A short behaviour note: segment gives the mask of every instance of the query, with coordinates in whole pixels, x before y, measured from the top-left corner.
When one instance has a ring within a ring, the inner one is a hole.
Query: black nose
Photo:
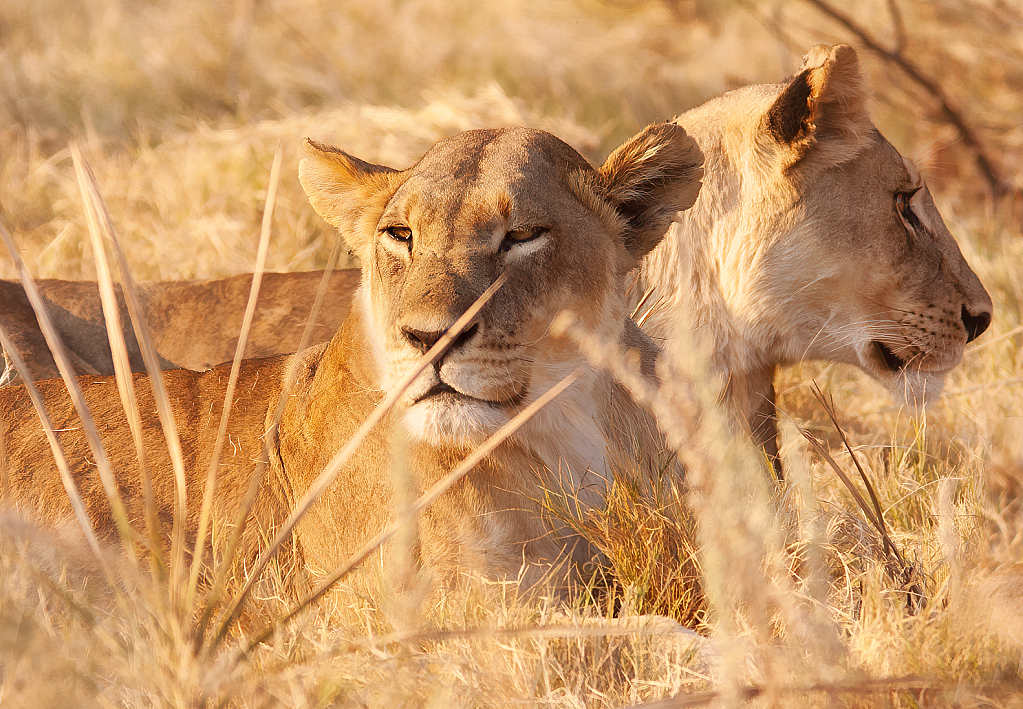
[[[431,331],[425,331],[402,327],[402,332],[408,342],[419,351],[424,354],[438,342],[447,330]],[[476,333],[478,329],[478,324],[474,324],[462,331],[452,344],[448,351],[455,350],[470,340]]]
[[[991,316],[990,312],[982,312],[978,315],[972,315],[964,304],[961,312],[962,318],[967,334],[967,342],[971,342],[981,335],[988,327],[991,321]]]

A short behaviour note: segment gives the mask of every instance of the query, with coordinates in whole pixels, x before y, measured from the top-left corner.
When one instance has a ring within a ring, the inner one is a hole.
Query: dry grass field
[[[62,575],[62,561],[85,554],[62,535],[4,519],[0,550],[0,707],[681,707],[686,706],[1023,707],[1023,617],[1004,619],[985,579],[1023,560],[1023,229],[1023,4],[1018,0],[873,0],[839,5],[846,21],[815,0],[487,0],[225,0],[207,3],[164,0],[4,0],[0,5],[0,212],[35,277],[96,278],[85,215],[68,144],[75,140],[93,168],[136,279],[211,278],[253,270],[275,144],[282,141],[284,160],[267,269],[322,269],[335,235],[309,207],[296,176],[298,141],[305,136],[332,143],[366,160],[405,167],[439,139],[468,128],[518,124],[550,129],[595,162],[647,123],[673,116],[733,87],[788,77],[812,44],[844,42],[857,46],[870,84],[875,122],[902,153],[918,161],[952,233],[994,300],[994,320],[947,382],[945,396],[923,413],[896,406],[880,385],[848,367],[808,364],[783,372],[778,380],[787,484],[774,484],[752,451],[729,439],[705,373],[693,369],[688,421],[677,423],[685,457],[700,462],[706,492],[692,501],[667,490],[651,505],[622,480],[603,511],[573,523],[604,549],[609,563],[591,593],[568,606],[554,599],[517,597],[514,588],[481,582],[455,595],[386,591],[366,599],[329,595],[253,647],[251,638],[290,608],[283,569],[271,567],[252,607],[221,640],[189,633],[194,614],[161,581],[127,575],[116,598]],[[859,484],[858,463],[874,486],[899,560],[890,554],[827,458]],[[815,381],[830,400],[850,448],[811,389]],[[0,277],[16,277],[12,259],[2,254]],[[821,439],[827,457],[808,443],[801,430]],[[942,100],[966,123],[957,129]],[[684,633],[668,616],[703,634]]]

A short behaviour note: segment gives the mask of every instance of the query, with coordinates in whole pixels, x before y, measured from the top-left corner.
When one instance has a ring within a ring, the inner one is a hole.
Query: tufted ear
[[[371,240],[375,224],[363,224],[365,220],[375,214],[374,206],[382,207],[400,183],[400,172],[388,167],[371,164],[349,155],[338,149],[306,138],[303,142],[303,157],[299,165],[299,179],[315,211],[326,221],[338,229],[352,250],[362,259]]]
[[[614,205],[626,222],[624,237],[626,249],[637,263],[660,242],[677,213],[693,206],[701,186],[703,155],[696,142],[682,127],[672,123],[650,125],[612,153],[598,171],[606,198]]]
[[[806,55],[799,73],[793,77],[765,115],[766,129],[775,140],[794,149],[793,162],[800,159],[816,146],[829,153],[831,161],[840,162],[858,151],[863,141],[872,129],[866,106],[867,91],[860,72],[856,51],[848,45],[816,45]]]

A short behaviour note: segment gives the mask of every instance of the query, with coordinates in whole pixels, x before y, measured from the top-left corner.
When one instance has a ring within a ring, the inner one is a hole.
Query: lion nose
[[[424,354],[438,342],[447,330],[428,331],[418,330],[413,328],[403,327],[402,333],[408,342],[415,348]],[[478,324],[474,323],[459,334],[449,348],[449,352],[461,347],[475,335],[478,329]]]
[[[964,305],[961,312],[962,320],[966,330],[967,336],[967,342],[971,342],[981,335],[988,327],[991,321],[991,313],[987,311],[982,311],[976,315],[969,312],[968,308]]]

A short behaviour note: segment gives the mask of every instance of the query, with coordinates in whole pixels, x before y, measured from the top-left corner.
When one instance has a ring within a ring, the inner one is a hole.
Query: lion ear
[[[650,126],[613,152],[598,171],[606,198],[615,206],[627,224],[623,235],[626,248],[636,264],[660,242],[677,213],[693,206],[701,186],[703,155],[695,140],[680,126],[672,123],[663,123]]]
[[[366,162],[345,153],[335,147],[322,144],[307,138],[303,142],[303,157],[299,165],[299,179],[315,211],[326,221],[338,229],[352,250],[362,259],[376,225],[362,223],[375,212],[373,205],[382,206],[401,182],[395,178],[402,173],[391,168]]]
[[[866,108],[867,91],[860,71],[856,51],[848,45],[817,45],[808,52],[799,73],[793,77],[768,111],[765,118],[766,128],[776,140],[793,148],[797,159],[816,146],[856,152],[872,128]],[[834,157],[840,161],[841,154]]]

